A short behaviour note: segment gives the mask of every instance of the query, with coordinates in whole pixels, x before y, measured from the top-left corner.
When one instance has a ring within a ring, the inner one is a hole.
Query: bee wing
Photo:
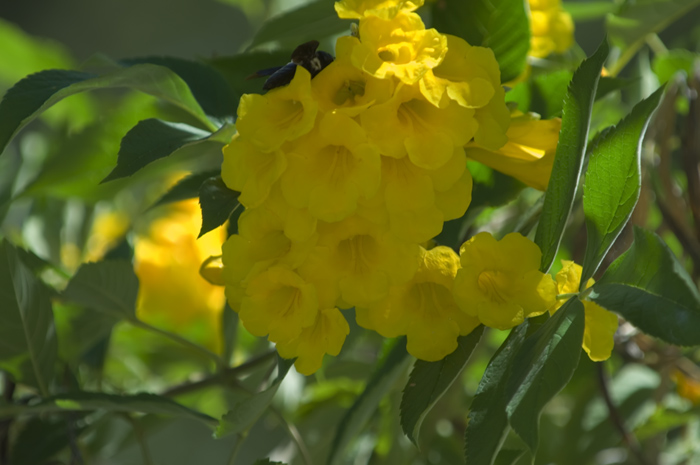
[[[261,70],[257,71],[254,73],[246,77],[246,80],[254,79],[272,75],[276,72],[280,70],[284,66],[276,66],[278,67],[274,67]]]
[[[291,57],[293,63],[300,64],[308,61],[315,57],[315,53],[320,43],[316,40],[312,40],[298,46],[292,53]]]
[[[294,63],[288,63],[279,69],[270,76],[265,82],[263,86],[263,90],[269,90],[286,85],[290,83],[294,77],[297,65]]]

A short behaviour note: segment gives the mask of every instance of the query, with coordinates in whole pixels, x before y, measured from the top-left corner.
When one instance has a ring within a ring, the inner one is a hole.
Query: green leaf
[[[176,73],[188,86],[196,100],[202,108],[206,115],[217,119],[222,123],[227,121],[233,122],[237,104],[240,94],[236,95],[229,86],[221,74],[214,68],[204,63],[173,57],[143,57],[120,60],[120,63],[130,66],[141,64],[151,64],[166,67]]]
[[[130,395],[107,394],[96,392],[82,392],[68,393],[52,397],[33,405],[0,405],[0,417],[24,414],[40,414],[73,411],[84,411],[103,410],[111,412],[125,412],[130,413],[134,412],[183,417],[199,420],[210,426],[216,425],[217,420],[209,416],[183,406],[168,398],[148,393],[141,393]]]
[[[69,427],[81,430],[86,427],[78,428],[73,425],[69,426],[70,419],[55,416],[48,418],[31,418],[22,428],[11,449],[10,464],[43,464],[50,463],[50,459],[56,454],[69,445]],[[73,434],[78,435],[81,431],[73,431]]]
[[[584,310],[582,302],[574,297],[566,303],[532,335],[527,338],[514,357],[506,389],[506,396],[509,400],[506,409],[510,425],[518,436],[522,438],[534,455],[538,446],[539,418],[544,407],[571,379],[579,361],[584,328]]]
[[[174,123],[152,118],[140,122],[127,133],[122,140],[118,156],[117,165],[112,171],[102,182],[106,182],[132,175],[150,163],[167,156],[184,146],[193,144],[207,139],[212,133],[181,123]]]
[[[349,22],[340,19],[335,11],[331,0],[317,0],[266,21],[254,36],[249,48],[272,41],[276,41],[287,46],[291,44],[292,48],[311,40],[319,40],[332,35],[341,33],[349,30]]]
[[[562,126],[552,171],[545,197],[542,213],[535,237],[535,241],[542,251],[542,257],[540,270],[544,272],[548,271],[556,255],[574,201],[586,150],[592,106],[603,64],[608,54],[607,42],[603,41],[593,56],[585,60],[575,72],[568,89],[563,108]]]
[[[603,276],[592,288],[588,296],[593,301],[605,308],[619,314],[646,333],[670,343],[685,346],[700,344],[700,295],[692,279],[672,252],[658,235],[635,227],[633,244],[630,249],[613,262]]]
[[[493,464],[496,456],[508,432],[508,418],[506,414],[506,407],[508,400],[505,396],[506,384],[512,360],[523,343],[531,320],[527,320],[522,324],[515,327],[490,361],[484,373],[470,408],[465,436],[465,449],[466,463],[471,464],[488,465]]]
[[[669,81],[674,75],[680,71],[684,72],[686,76],[692,76],[694,69],[700,61],[700,54],[683,49],[678,49],[674,50],[670,50],[667,54],[655,56],[651,67],[661,83]]]
[[[285,463],[281,462],[273,462],[268,459],[259,459],[261,460],[257,460],[253,465],[286,465]]]
[[[136,320],[135,311],[139,282],[130,261],[122,260],[110,260],[93,263],[82,264],[62,294],[62,298],[119,319]]]
[[[426,415],[452,384],[461,373],[472,354],[484,331],[484,327],[480,326],[468,335],[459,337],[457,350],[436,362],[416,361],[404,390],[400,406],[401,424],[403,431],[413,443],[417,445],[421,425]]]
[[[498,454],[494,462],[494,465],[514,465],[523,454],[525,450],[502,449]]]
[[[593,20],[605,17],[607,14],[615,12],[620,8],[618,3],[606,1],[587,1],[585,2],[563,2],[562,6],[572,17],[575,22],[579,22]]]
[[[237,434],[248,430],[260,417],[269,406],[280,385],[294,362],[294,360],[289,360],[278,357],[277,367],[278,371],[276,378],[268,388],[261,392],[255,394],[249,398],[238,403],[227,413],[223,416],[216,430],[215,435],[216,438],[221,438],[231,434]]]
[[[6,239],[0,243],[0,322],[0,368],[8,371],[17,382],[37,387],[44,396],[48,395],[48,386],[53,376],[57,350],[57,342],[49,291],[32,273],[27,265],[21,260],[19,252]]]
[[[29,76],[21,80],[7,92],[0,103],[0,153],[16,133],[44,111],[62,99],[81,92],[98,89],[128,87],[161,98],[186,111],[196,118],[209,129],[216,130],[215,126],[209,121],[185,82],[176,74],[167,68],[149,64],[143,64],[116,71],[100,76],[84,72],[60,70],[47,70]]]
[[[202,184],[208,179],[216,176],[220,174],[220,170],[208,171],[201,173],[192,173],[183,178],[179,181],[157,201],[150,207],[151,209],[166,204],[194,198],[198,197]]]
[[[628,221],[637,202],[641,189],[641,147],[645,132],[652,114],[657,107],[664,88],[659,88],[654,94],[638,103],[627,117],[613,129],[606,132],[597,142],[591,151],[584,185],[583,204],[587,235],[587,245],[582,267],[581,289],[585,288],[588,280],[596,271],[610,248]]]
[[[700,0],[640,0],[633,2],[625,2],[618,13],[607,15],[607,28],[612,44],[619,48],[623,52],[611,70],[611,74],[616,75],[620,70],[637,52],[644,43],[648,35],[659,32],[681,17],[687,14],[694,8],[700,5]]]
[[[406,351],[406,340],[403,336],[395,342],[394,346],[383,361],[377,365],[374,373],[368,381],[364,390],[349,409],[338,424],[338,428],[331,445],[331,449],[327,463],[331,465],[338,463],[344,456],[345,450],[352,439],[362,431],[370,417],[376,412],[380,402],[395,383],[398,377],[404,372],[408,362],[411,359]]]
[[[561,116],[564,101],[569,83],[572,79],[573,73],[568,70],[560,70],[552,72],[538,75],[533,77],[531,101],[529,111],[533,111],[540,114],[543,119],[550,119],[556,116]]]
[[[225,184],[219,175],[203,182],[200,188],[200,204],[202,212],[202,226],[198,237],[202,236],[208,232],[224,224],[235,210],[242,209],[238,201],[238,192],[230,190]]]
[[[525,8],[525,2],[518,0],[477,0],[473,1],[455,0],[443,0],[433,3],[432,10],[433,26],[441,32],[458,36],[464,39],[471,45],[488,47],[492,49],[500,66],[502,83],[516,78],[525,70],[527,54],[530,46],[530,32],[529,21]]]
[[[283,65],[289,62],[292,51],[284,51],[266,52],[253,52],[241,54],[229,57],[220,57],[209,60],[208,63],[216,69],[222,75],[234,92],[240,95],[247,93],[261,93],[265,78],[255,79],[246,79],[261,69],[262,70]]]

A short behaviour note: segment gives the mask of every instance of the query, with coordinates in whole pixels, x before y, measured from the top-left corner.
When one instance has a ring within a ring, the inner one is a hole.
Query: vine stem
[[[163,336],[181,345],[201,354],[215,362],[218,371],[222,371],[226,369],[226,362],[218,355],[212,352],[204,347],[194,343],[174,333],[168,332],[135,318],[130,318],[128,321],[133,325],[140,328]]]
[[[652,465],[646,458],[636,438],[626,427],[617,409],[612,400],[608,386],[607,376],[604,370],[604,364],[600,361],[596,366],[601,394],[608,409],[609,413],[609,418],[622,437],[622,441],[635,457],[640,465]]]
[[[239,432],[236,436],[236,442],[233,448],[230,456],[227,462],[228,465],[235,465],[235,460],[239,452],[240,448],[243,443],[245,439],[244,435],[240,433]]]

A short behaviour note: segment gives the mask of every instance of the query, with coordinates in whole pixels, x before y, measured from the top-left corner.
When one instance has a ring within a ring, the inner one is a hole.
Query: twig
[[[274,407],[270,406],[270,411],[278,418],[282,425],[288,432],[290,436],[295,443],[301,455],[303,460],[306,465],[313,465],[309,450],[296,426],[286,420],[282,414]]]
[[[130,414],[127,413],[123,415],[128,421],[132,426],[136,439],[140,447],[143,457],[143,461],[145,465],[155,465],[149,449],[145,434],[143,429],[138,421]]]
[[[632,433],[628,431],[617,409],[614,404],[610,395],[603,363],[596,363],[599,385],[602,396],[609,411],[609,417],[614,426],[622,436],[622,441],[635,457],[640,465],[651,465],[651,463],[646,459],[636,438]]]
[[[276,351],[272,350],[263,354],[240,365],[235,367],[228,368],[219,373],[210,376],[198,381],[185,383],[179,385],[165,391],[160,395],[171,397],[177,396],[215,385],[220,384],[228,384],[241,375],[275,357]]]
[[[77,439],[75,432],[75,420],[76,416],[74,412],[69,412],[66,416],[66,427],[67,433],[69,440],[69,445],[71,453],[71,465],[83,465],[84,461],[80,450],[78,446]]]

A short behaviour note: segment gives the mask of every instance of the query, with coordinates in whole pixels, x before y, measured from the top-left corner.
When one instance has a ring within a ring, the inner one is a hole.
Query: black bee
[[[298,46],[292,53],[290,62],[282,66],[270,68],[258,71],[247,79],[269,76],[263,86],[263,90],[269,90],[289,84],[292,80],[297,66],[302,66],[314,77],[334,60],[333,56],[326,52],[317,50],[320,42],[313,40]]]

